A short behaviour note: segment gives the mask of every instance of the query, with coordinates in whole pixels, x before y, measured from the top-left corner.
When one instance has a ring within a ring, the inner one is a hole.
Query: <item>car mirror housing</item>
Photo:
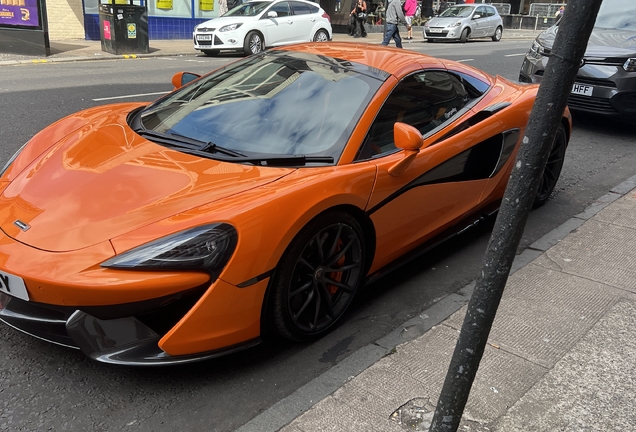
[[[278,17],[277,12],[275,11],[270,11],[267,13],[267,17],[270,18],[274,18]]]
[[[475,15],[474,15],[472,19],[477,19],[481,18],[481,15],[477,14]]]
[[[389,174],[393,176],[400,176],[410,164],[415,157],[424,146],[424,140],[419,130],[412,126],[401,122],[396,122],[394,126],[394,142],[396,147],[404,150],[404,158],[393,165],[388,169]]]
[[[173,75],[171,82],[176,90],[177,89],[192,81],[199,78],[201,76],[195,73],[185,72],[178,72]]]

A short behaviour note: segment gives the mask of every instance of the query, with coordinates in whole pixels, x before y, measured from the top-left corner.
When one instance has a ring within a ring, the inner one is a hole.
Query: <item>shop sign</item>
[[[0,25],[38,27],[40,26],[38,11],[37,0],[0,0]]]

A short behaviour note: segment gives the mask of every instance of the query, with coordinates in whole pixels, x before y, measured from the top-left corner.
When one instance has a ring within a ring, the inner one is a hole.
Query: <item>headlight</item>
[[[531,51],[536,54],[541,54],[542,50],[542,48],[540,44],[535,40],[535,42],[534,40],[531,47]]]
[[[232,24],[224,26],[219,29],[219,32],[223,32],[232,31],[238,29],[241,25],[242,27],[242,23],[238,23],[236,24]]]
[[[462,21],[460,20],[456,21],[452,26],[453,27],[457,27],[462,25]]]
[[[26,146],[28,143],[27,141],[21,148],[17,150],[13,156],[8,160],[0,172],[0,177],[4,176],[4,175],[6,171],[18,156]]]
[[[180,232],[143,245],[110,259],[101,264],[102,267],[124,269],[169,270],[203,270],[215,277],[219,274],[233,253],[237,242],[237,234],[235,228],[226,223],[218,223],[198,227]]]
[[[636,70],[636,58],[629,58],[622,67],[628,72],[635,72]]]

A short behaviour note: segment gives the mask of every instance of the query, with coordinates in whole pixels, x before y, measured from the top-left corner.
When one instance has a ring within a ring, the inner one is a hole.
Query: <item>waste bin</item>
[[[115,54],[130,54],[149,53],[148,28],[148,20],[147,5],[142,5],[132,4],[132,0],[130,4],[109,3],[105,4],[100,4],[99,12],[101,47],[103,51]]]

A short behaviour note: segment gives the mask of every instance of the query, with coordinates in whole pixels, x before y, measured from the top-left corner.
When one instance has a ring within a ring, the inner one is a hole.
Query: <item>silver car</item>
[[[579,70],[568,100],[568,106],[575,111],[584,111],[634,122],[636,121],[636,2],[632,0],[603,0]],[[543,76],[559,28],[558,24],[541,33],[533,43],[525,58],[520,70],[519,81],[530,83],[539,83]]]
[[[458,40],[464,43],[469,39],[489,37],[496,42],[501,39],[503,32],[503,21],[496,8],[490,5],[478,4],[463,4],[450,7],[438,16],[426,22],[424,26],[423,35],[428,42],[439,40]]]

